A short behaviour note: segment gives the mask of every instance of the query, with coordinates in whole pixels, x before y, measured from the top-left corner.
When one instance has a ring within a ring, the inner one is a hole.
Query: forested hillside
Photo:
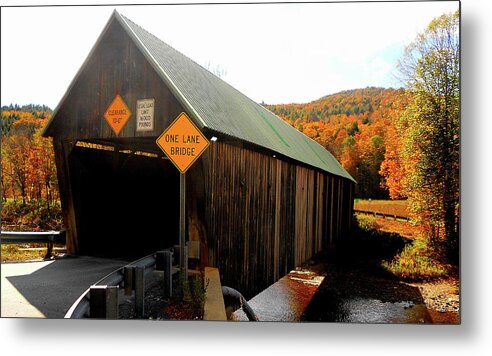
[[[395,110],[394,104],[403,91],[399,90],[371,87],[344,91],[323,97],[318,100],[304,104],[264,105],[268,109],[305,134],[322,145],[337,158],[358,183],[356,190],[356,198],[388,198],[388,193],[383,184],[382,178],[379,172],[384,159],[388,128],[392,126],[391,118]]]
[[[59,196],[54,159],[53,147],[50,139],[41,137],[40,132],[52,114],[51,109],[44,105],[11,105],[2,107],[2,131],[1,162],[2,166],[1,177],[2,207],[2,224],[28,225],[32,228],[38,228],[51,229],[60,227],[58,222],[53,223],[53,213],[59,221]]]

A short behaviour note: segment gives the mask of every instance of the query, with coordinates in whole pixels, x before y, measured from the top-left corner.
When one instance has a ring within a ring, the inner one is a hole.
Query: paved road
[[[1,276],[1,317],[63,318],[70,307],[79,296],[92,284],[107,274],[129,262],[91,257],[83,257],[79,256],[49,261],[18,263],[4,263],[0,264]]]

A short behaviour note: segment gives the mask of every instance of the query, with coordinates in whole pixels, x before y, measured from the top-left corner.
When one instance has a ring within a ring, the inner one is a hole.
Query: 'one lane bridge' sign
[[[179,115],[167,129],[160,135],[156,141],[157,144],[178,169],[183,175],[205,150],[209,144],[208,140],[184,112]]]

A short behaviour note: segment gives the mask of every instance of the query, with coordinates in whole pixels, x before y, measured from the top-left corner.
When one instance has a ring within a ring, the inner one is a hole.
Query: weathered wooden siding
[[[75,206],[73,201],[72,186],[70,178],[71,176],[69,159],[71,150],[75,142],[54,140],[53,143],[55,156],[55,160],[61,205],[62,207],[63,225],[67,232],[66,237],[66,247],[68,253],[73,254],[78,252],[77,218],[77,207]]]
[[[73,139],[102,139],[150,137],[156,137],[162,133],[179,113],[183,111],[182,106],[163,82],[159,76],[116,20],[113,20],[81,70],[78,79],[67,95],[57,114],[57,118],[50,129],[50,134],[58,140]],[[117,94],[121,96],[132,113],[126,124],[118,136],[113,132],[103,116]],[[154,131],[136,132],[136,104],[138,99],[155,98],[154,119]]]
[[[204,159],[205,203],[205,221],[210,264],[219,267],[223,283],[236,287],[248,297],[260,291],[311,257],[322,249],[335,243],[349,229],[351,203],[342,201],[350,196],[353,184],[342,178],[322,173],[243,148],[218,142],[211,145]]]

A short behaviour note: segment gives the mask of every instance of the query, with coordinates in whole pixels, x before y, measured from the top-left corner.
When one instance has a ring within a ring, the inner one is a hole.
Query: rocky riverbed
[[[459,280],[456,273],[447,278],[430,282],[408,283],[418,288],[422,296],[432,318],[434,323],[441,324],[459,324],[460,320],[460,297]]]

